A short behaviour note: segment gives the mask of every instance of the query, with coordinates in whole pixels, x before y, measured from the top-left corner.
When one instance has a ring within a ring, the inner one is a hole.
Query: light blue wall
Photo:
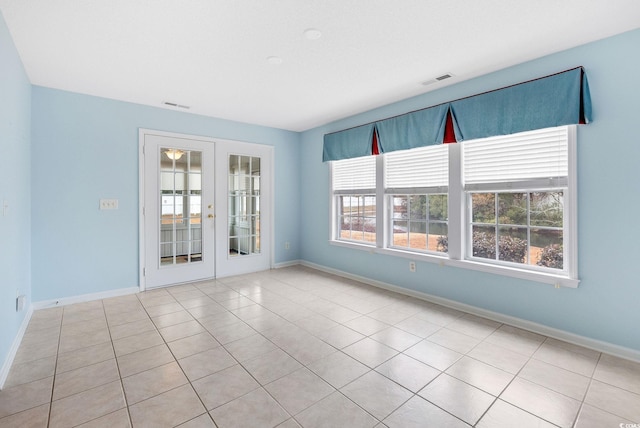
[[[640,29],[506,69],[352,117],[303,133],[301,155],[302,209],[302,259],[336,269],[454,300],[640,351],[640,283],[637,266],[640,260],[640,232],[638,216],[640,208],[640,142],[638,138],[640,55],[636,54],[640,45]],[[551,286],[511,278],[425,263],[418,263],[418,273],[410,273],[405,259],[328,245],[329,228],[328,165],[321,163],[323,134],[535,78],[574,67],[584,65],[588,76],[594,108],[594,123],[578,128],[579,224],[579,274],[581,283],[578,289],[556,289]]]
[[[4,362],[27,311],[16,312],[16,290],[27,296],[26,309],[31,299],[31,226],[30,131],[31,86],[1,13],[0,14],[0,368]],[[3,216],[3,201],[7,201],[9,208]]]
[[[32,100],[32,161],[33,205],[32,216],[33,246],[33,287],[34,301],[40,301],[138,286],[138,128],[145,128],[273,145],[275,154],[275,263],[281,263],[299,259],[299,133],[246,124],[34,86]],[[115,211],[98,211],[99,198],[115,198],[119,200],[119,209]],[[284,241],[291,242],[291,249],[284,250]]]

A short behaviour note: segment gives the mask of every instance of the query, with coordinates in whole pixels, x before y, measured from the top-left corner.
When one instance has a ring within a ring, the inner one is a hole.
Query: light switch
[[[114,210],[118,209],[118,199],[100,199],[99,209],[102,210]]]
[[[2,213],[3,217],[4,217],[8,215],[9,208],[9,204],[7,200],[3,200],[2,209]]]

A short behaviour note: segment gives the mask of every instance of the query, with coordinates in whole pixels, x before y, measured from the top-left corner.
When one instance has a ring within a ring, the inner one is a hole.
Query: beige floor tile
[[[413,313],[400,310],[386,306],[368,313],[367,312],[367,316],[378,320],[390,325],[394,325],[408,318],[413,315]]]
[[[130,406],[129,410],[134,428],[143,427],[155,428],[166,427],[174,427],[205,413],[205,409],[193,389],[190,385],[184,385],[146,400]]]
[[[179,311],[152,317],[151,319],[158,329],[160,329],[174,325],[184,323],[189,321],[193,321],[194,319],[188,311],[183,309]]]
[[[421,338],[425,338],[431,335],[443,327],[420,318],[414,315],[396,324],[395,327],[405,331],[413,335]]]
[[[417,312],[416,316],[429,322],[436,325],[445,326],[453,322],[464,315],[465,313],[436,304],[428,304],[425,308]]]
[[[168,302],[163,304],[157,305],[149,306],[143,302],[148,315],[153,318],[162,316],[167,315],[172,313],[184,311],[184,307],[177,302],[171,297],[167,297],[163,299]]]
[[[225,347],[230,354],[239,361],[242,362],[269,352],[277,348],[273,343],[260,334],[257,334],[226,344]]]
[[[80,425],[78,425],[78,428],[130,428],[131,426],[129,414],[127,409],[121,409],[119,410],[108,414]]]
[[[486,392],[494,396],[497,396],[504,390],[514,377],[514,375],[474,359],[465,356],[459,360],[445,372],[452,376]]]
[[[210,413],[214,421],[219,428],[229,428],[233,427],[256,428],[273,427],[290,418],[290,416],[280,405],[261,388],[253,391],[239,398],[213,410]]]
[[[302,368],[265,386],[265,388],[291,415],[295,415],[310,406],[332,393],[335,389],[319,377],[306,368]]]
[[[76,351],[83,348],[111,341],[108,329],[104,329],[96,332],[81,333],[67,336],[61,336],[58,352],[62,353]]]
[[[414,396],[384,420],[384,426],[391,428],[425,428],[425,421],[429,421],[430,426],[441,428],[469,428],[470,426],[464,422],[418,396]]]
[[[13,364],[17,364],[29,362],[57,355],[59,344],[59,340],[56,336],[43,342],[37,341],[28,341],[23,339],[14,359]]]
[[[132,323],[137,321],[150,320],[149,316],[144,309],[136,309],[129,311],[123,312],[119,312],[111,314],[107,313],[107,321],[110,328],[113,327],[119,326],[119,325]]]
[[[188,421],[182,424],[178,425],[178,428],[216,428],[214,423],[210,415],[207,413],[202,415]]]
[[[300,363],[282,350],[278,348],[264,354],[245,361],[242,364],[247,371],[262,385],[269,383],[293,372],[302,367]]]
[[[351,320],[344,323],[343,325],[356,331],[366,336],[369,336],[387,328],[391,325],[367,316],[361,316]]]
[[[556,340],[550,341],[548,338],[535,353],[533,358],[588,377],[592,376],[597,365],[600,354],[594,351],[590,354],[585,355],[577,346],[571,345],[568,349]]]
[[[234,315],[229,312],[223,307],[213,301],[212,301],[207,304],[202,306],[193,307],[188,309],[189,313],[196,319],[201,320],[201,319],[217,315],[221,318],[219,321],[222,321],[226,319],[236,323],[239,319]]]
[[[631,427],[633,423],[629,420],[624,419],[619,416],[609,413],[584,403],[581,408],[574,428],[585,428],[624,427],[624,424],[629,424]]]
[[[317,334],[317,337],[334,347],[338,349],[341,349],[363,339],[365,336],[341,325],[337,325],[337,326],[321,332]]]
[[[11,368],[8,376],[2,388],[8,388],[53,376],[55,371],[56,363],[56,355],[28,362],[13,364]]]
[[[481,339],[486,338],[502,325],[501,323],[476,316],[470,314],[466,314],[447,325],[448,329],[457,331],[464,334]]]
[[[315,335],[319,335],[323,332],[339,325],[338,323],[320,314],[316,314],[309,317],[303,318],[296,321],[296,325]]]
[[[174,357],[166,345],[163,344],[121,356],[117,358],[118,365],[120,372],[120,376],[124,378],[147,370],[153,368],[161,366],[175,361]]]
[[[233,365],[237,363],[235,359],[222,347],[219,347],[189,356],[178,361],[188,378],[193,381],[217,372]]]
[[[564,428],[570,428],[574,421],[580,406],[580,402],[561,394],[520,378],[516,378],[499,397],[503,400],[513,405],[529,412],[547,421]]]
[[[339,392],[335,392],[330,395],[299,414],[295,418],[306,428],[332,428],[336,427],[367,428],[375,426],[378,422],[377,420]]]
[[[474,425],[493,403],[495,399],[495,397],[481,390],[461,381],[446,374],[442,374],[419,392],[420,396],[464,421],[470,425]]]
[[[546,363],[532,358],[525,366],[517,376],[580,401],[583,400],[591,379],[578,374]]]
[[[62,373],[56,374],[55,378],[53,394],[53,400],[57,400],[115,381],[120,379],[117,365],[115,359],[111,359],[95,364],[86,366]]]
[[[1,390],[0,391],[0,418],[30,409],[50,402],[53,382],[53,377],[43,379]]]
[[[585,398],[586,403],[605,411],[635,422],[640,421],[640,395],[593,379]]]
[[[398,354],[397,351],[381,343],[369,338],[366,338],[362,340],[344,348],[342,351],[358,361],[366,365],[371,368],[374,368]]]
[[[165,342],[157,331],[149,331],[113,341],[113,345],[117,357],[159,345]]]
[[[382,420],[412,397],[413,393],[390,380],[375,371],[371,371],[347,385],[340,390],[342,393],[368,412],[378,419]]]
[[[46,428],[47,426],[49,415],[49,408],[49,403],[1,418],[0,419],[0,426],[4,428]]]
[[[160,334],[161,334],[166,342],[170,342],[204,332],[207,330],[198,322],[193,320],[182,323],[177,324],[159,329]]]
[[[55,401],[52,404],[49,427],[52,428],[76,426],[93,420],[121,409],[125,408],[125,402],[120,380]]]
[[[501,400],[497,400],[482,418],[476,426],[478,428],[555,428],[556,426],[512,405]]]
[[[197,334],[173,341],[168,343],[168,345],[176,359],[181,359],[191,355],[211,349],[219,347],[221,345],[207,332]]]
[[[370,368],[343,353],[338,351],[313,362],[307,367],[335,388],[339,389],[361,376],[370,371]]]
[[[529,357],[494,344],[486,342],[482,342],[467,354],[468,356],[512,374],[517,374],[529,359]]]
[[[399,354],[376,368],[377,372],[396,382],[405,388],[413,392],[417,392],[438,376],[441,372],[433,367],[429,366],[403,354]]]
[[[188,383],[188,380],[176,362],[172,362],[122,379],[122,381],[128,404],[131,405],[160,394]]]
[[[447,369],[463,356],[462,354],[434,343],[427,340],[424,340],[408,349],[403,353],[437,369],[443,371]]]
[[[433,334],[428,336],[426,340],[463,354],[467,353],[477,345],[482,340],[447,328],[442,328]]]
[[[605,354],[603,354],[596,368],[593,378],[609,384],[635,393],[640,395],[640,363],[631,361]]]
[[[58,356],[56,370],[58,374],[90,365],[106,361],[115,357],[112,342],[105,342],[99,344],[64,353],[60,353]]]
[[[318,359],[319,359],[336,351],[336,349],[316,337],[308,336],[297,342],[292,345],[288,345],[282,348],[302,364],[307,365]]]
[[[260,386],[242,366],[235,365],[193,382],[193,386],[202,401],[207,409],[211,410],[236,399],[260,387]]]
[[[156,330],[156,328],[152,321],[147,317],[131,322],[121,324],[113,326],[110,326],[110,331],[112,340],[116,340],[132,336],[138,334],[150,331]]]
[[[370,338],[382,343],[396,350],[401,352],[421,341],[422,338],[395,327],[389,327],[370,336]]]
[[[242,321],[239,321],[232,324],[211,326],[206,324],[205,327],[213,336],[219,342],[224,345],[231,342],[256,334],[257,332],[248,325]]]
[[[545,337],[540,335],[507,325],[503,325],[493,333],[485,339],[487,342],[492,343],[521,354],[529,356],[533,355],[544,341]]]
[[[276,426],[278,427],[275,428],[303,428],[294,420],[296,419],[291,418],[282,423]]]

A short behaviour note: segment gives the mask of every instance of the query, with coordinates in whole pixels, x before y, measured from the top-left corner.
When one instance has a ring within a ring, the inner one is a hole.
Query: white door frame
[[[221,139],[210,137],[196,135],[154,130],[153,129],[139,128],[139,149],[138,153],[139,159],[139,190],[138,194],[139,202],[139,209],[138,213],[139,223],[139,288],[141,292],[147,290],[144,270],[145,266],[145,247],[146,245],[144,207],[145,200],[145,160],[144,147],[145,135],[149,134],[184,139],[191,139],[208,142],[215,145],[217,140],[221,143],[234,143],[233,140]],[[235,142],[245,144],[254,144],[269,147],[271,154],[271,162],[272,168],[268,178],[271,191],[269,197],[269,202],[270,210],[269,221],[263,226],[269,228],[269,234],[270,238],[268,243],[269,253],[269,268],[273,269],[274,266],[275,240],[273,235],[274,229],[274,182],[275,170],[273,166],[274,157],[273,154],[273,146],[235,141]],[[214,206],[214,229],[216,234],[219,232],[225,235],[224,241],[228,241],[228,231],[218,228],[218,219],[222,216],[226,217],[227,213],[219,212],[218,207],[218,196],[214,188],[214,199],[216,202]],[[222,180],[227,181],[226,173],[220,176],[218,171],[214,170],[215,181]],[[216,247],[215,252],[219,251],[217,242],[221,240],[216,236]],[[214,146],[214,157],[217,157],[216,151]],[[216,265],[213,271],[217,272],[217,267]],[[214,262],[217,263],[217,256]],[[222,196],[226,198],[226,194]]]

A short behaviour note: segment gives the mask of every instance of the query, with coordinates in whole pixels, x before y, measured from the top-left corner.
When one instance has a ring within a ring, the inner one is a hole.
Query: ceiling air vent
[[[181,105],[176,103],[170,102],[163,102],[163,104],[168,106],[177,108],[186,109],[190,109],[190,107],[185,105]]]
[[[425,81],[421,83],[422,85],[427,86],[453,77],[453,73],[447,73],[429,80]]]

